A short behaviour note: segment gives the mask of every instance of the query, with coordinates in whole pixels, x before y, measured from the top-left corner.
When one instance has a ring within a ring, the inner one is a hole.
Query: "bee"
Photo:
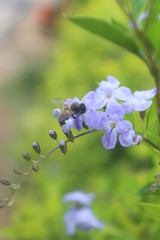
[[[77,114],[78,115],[82,114],[86,112],[86,107],[84,103],[80,103],[76,102],[77,103],[71,103],[70,106],[66,105],[64,100],[56,98],[52,99],[52,101],[57,105],[61,107],[63,105],[61,112],[58,114],[57,119],[61,126],[63,126],[65,124],[65,120],[67,120],[71,115],[73,118],[77,118],[73,115]]]

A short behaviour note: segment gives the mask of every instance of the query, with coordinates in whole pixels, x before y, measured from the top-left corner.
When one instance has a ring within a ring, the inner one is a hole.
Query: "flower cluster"
[[[90,206],[95,196],[93,195],[95,194],[85,194],[85,193],[81,191],[77,191],[75,192],[69,193],[65,195],[64,194],[63,201],[66,202],[74,202],[74,206],[70,208],[66,214],[64,216],[64,220],[67,230],[67,234],[72,235],[74,235],[76,231],[77,228],[82,229],[80,230],[88,231],[93,228],[100,229],[105,227],[105,224],[97,219],[98,218],[94,215]]]
[[[117,136],[119,136],[119,141],[122,146],[127,147],[133,145],[138,144],[142,142],[142,137],[136,134],[131,123],[124,119],[125,114],[129,114],[135,111],[142,112],[146,110],[151,106],[152,102],[151,98],[153,98],[156,94],[157,90],[158,89],[154,88],[150,90],[142,91],[137,91],[132,94],[131,90],[125,86],[120,87],[120,82],[115,78],[109,75],[105,81],[101,81],[98,88],[94,91],[89,92],[80,100],[76,97],[72,99],[68,98],[65,102],[65,105],[69,107],[76,103],[85,105],[85,112],[81,113],[74,113],[74,110],[65,120],[65,124],[68,129],[76,128],[79,132],[84,126],[98,130],[105,130],[105,133],[102,139],[103,146],[107,149],[112,149],[115,147],[117,140]],[[54,112],[54,116],[57,117],[62,111],[55,109]]]

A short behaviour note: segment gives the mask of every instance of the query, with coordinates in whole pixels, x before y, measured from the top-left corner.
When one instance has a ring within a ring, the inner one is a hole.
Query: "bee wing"
[[[64,100],[60,98],[52,98],[52,102],[56,105],[61,109],[63,108],[65,104],[65,100]]]

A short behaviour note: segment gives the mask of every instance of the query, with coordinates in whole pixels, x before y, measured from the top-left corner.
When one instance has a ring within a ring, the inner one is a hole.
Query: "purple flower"
[[[123,119],[125,112],[123,108],[122,108],[120,104],[114,104],[116,105],[111,105],[107,108],[106,112],[106,116],[103,112],[103,114],[101,114],[101,121],[99,127],[102,131],[103,128],[105,131],[105,133],[102,139],[103,146],[107,149],[112,149],[115,147],[117,140],[117,136],[119,133],[119,140],[121,145],[124,146],[130,146],[134,144],[135,144],[133,140],[136,135],[135,134],[134,132],[134,137],[133,136],[133,131],[134,131],[132,125],[129,121],[123,120]],[[132,142],[131,140],[132,138]]]
[[[150,107],[152,103],[152,100],[148,100],[152,98],[156,95],[158,89],[154,88],[153,89],[144,91],[138,91],[134,92],[132,96],[130,96],[126,102],[122,102],[122,106],[125,110],[125,113],[129,114],[135,110],[136,111],[140,111],[138,112],[144,111]]]
[[[86,108],[86,112],[82,114],[77,114],[73,116],[72,116],[67,120],[65,122],[71,130],[72,126],[73,127],[77,129],[79,132],[83,127],[83,120],[85,124],[85,125],[91,128],[97,128],[99,124],[100,120],[100,113],[95,111],[98,110],[98,100],[94,91],[91,91],[85,95],[82,99],[81,102],[77,97],[72,100],[73,99],[67,99],[65,103],[69,106],[72,103],[78,102],[79,103],[84,103]]]
[[[81,191],[74,191],[76,192],[72,192],[67,194],[63,196],[63,201],[66,202],[74,202],[82,204],[88,206],[91,204],[95,196],[95,194],[91,193],[87,194]]]
[[[148,8],[147,10],[143,12],[139,15],[138,20],[142,21],[142,20],[146,19],[149,15],[150,9]]]
[[[134,22],[132,21],[130,22],[129,27],[131,28],[135,28],[135,24],[137,25],[137,24],[141,22],[145,19],[148,18],[150,11],[149,7],[147,10],[141,13],[135,23]]]
[[[119,136],[119,140],[120,144],[124,147],[128,147],[128,146],[141,144],[142,140],[143,140],[142,136],[138,135],[136,135],[134,129],[127,129],[129,130],[124,133],[120,135]]]
[[[105,105],[109,106],[109,105],[117,103],[118,100],[122,100],[124,101],[128,99],[130,97],[131,93],[130,89],[129,89],[126,87],[119,87],[120,83],[117,79],[111,76],[108,76],[107,79],[107,81],[101,81],[100,85],[99,86],[96,90],[96,94],[98,101],[98,105],[97,105],[99,109],[105,106]]]
[[[77,228],[79,228],[85,231],[88,231],[93,228],[100,229],[101,229],[105,227],[105,225],[103,222],[99,221],[97,217],[93,214],[92,210],[88,207],[84,207],[80,208],[75,206],[75,207],[70,208],[68,212],[64,215],[64,221],[67,228],[67,234],[72,235],[74,235],[76,231]]]

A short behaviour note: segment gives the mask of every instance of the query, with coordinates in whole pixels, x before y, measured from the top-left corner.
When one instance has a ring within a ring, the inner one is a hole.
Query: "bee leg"
[[[73,115],[71,116],[75,119],[76,119],[78,118]]]

